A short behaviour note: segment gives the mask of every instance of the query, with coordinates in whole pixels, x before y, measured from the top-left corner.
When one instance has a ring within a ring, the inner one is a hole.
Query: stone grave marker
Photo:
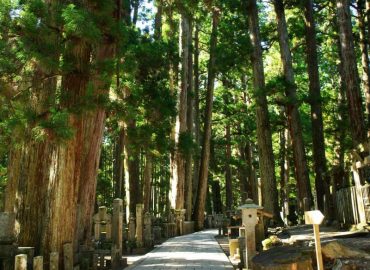
[[[153,238],[154,244],[159,244],[161,240],[162,236],[162,228],[159,226],[153,226]]]
[[[107,213],[107,207],[103,206],[102,205],[99,209],[98,213],[93,216],[94,228],[94,239],[96,240],[100,240],[105,237],[106,241],[111,239],[111,217],[112,216]]]
[[[144,214],[144,243],[145,247],[150,247],[153,245],[152,230],[152,217],[150,213],[148,212]]]
[[[176,229],[176,234],[179,235],[183,235],[184,230],[183,229],[183,223],[185,219],[186,209],[176,209],[175,211]]]
[[[122,249],[123,231],[122,233],[123,227],[123,200],[121,199],[114,199],[113,203],[113,207],[112,226],[111,224],[112,230],[111,229],[112,235],[112,243],[115,247],[115,248],[119,250],[119,255],[122,256]]]
[[[142,247],[143,245],[143,211],[144,205],[142,204],[137,204],[136,207],[136,242],[138,247]]]
[[[27,270],[27,255],[25,254],[20,254],[15,256],[15,268],[13,269],[18,270]]]
[[[245,204],[237,208],[242,210],[242,223],[245,228],[245,243],[246,241],[245,248],[246,249],[245,256],[246,268],[249,269],[251,268],[252,259],[256,254],[255,231],[255,227],[258,222],[257,210],[259,209],[263,209],[264,208],[260,206],[253,203],[253,200],[249,199],[247,199]]]

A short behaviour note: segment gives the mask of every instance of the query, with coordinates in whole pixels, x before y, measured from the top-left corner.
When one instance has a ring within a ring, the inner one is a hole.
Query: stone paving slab
[[[135,270],[147,270],[151,269],[160,270],[215,270],[234,269],[229,260],[213,236],[217,235],[217,230],[207,230],[187,235],[171,238],[159,246],[149,253],[142,259],[126,269]]]

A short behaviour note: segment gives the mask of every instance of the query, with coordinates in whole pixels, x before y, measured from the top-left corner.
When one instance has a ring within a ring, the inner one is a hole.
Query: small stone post
[[[255,227],[258,222],[257,211],[258,209],[262,209],[264,208],[260,206],[253,203],[253,200],[249,199],[247,199],[246,204],[243,205],[238,208],[242,210],[242,221],[243,225],[245,228],[246,252],[245,256],[246,266],[247,269],[251,269],[251,262],[256,253],[255,232]]]
[[[43,270],[43,257],[41,256],[36,256],[38,257],[34,257],[33,260],[33,270]]]
[[[120,269],[121,265],[122,251],[122,240],[123,218],[123,200],[121,199],[115,199],[113,203],[112,229],[112,248],[111,252],[112,264],[112,268],[113,270]]]
[[[59,253],[57,252],[51,252],[50,255],[50,270],[58,270],[59,268]]]
[[[143,246],[143,211],[144,205],[142,204],[137,204],[136,207],[136,238],[138,248]]]
[[[73,247],[72,243],[67,243],[63,245],[63,256],[64,270],[68,270],[73,269]]]
[[[223,214],[216,214],[216,218],[215,216],[216,221],[216,225],[218,229],[218,235],[221,236],[222,234],[222,230],[223,218]]]
[[[129,226],[128,239],[129,241],[133,242],[135,241],[136,229],[135,219],[133,215],[134,214],[132,214],[129,219],[129,223],[128,228]]]
[[[116,249],[119,249],[119,253],[121,257],[122,255],[122,238],[123,232],[122,234],[123,224],[123,200],[121,199],[115,199],[113,203],[113,207],[112,226],[112,242],[116,247]]]
[[[177,209],[175,210],[176,222],[176,234],[179,235],[183,235],[183,223],[185,219],[185,217],[186,209]]]
[[[148,212],[147,211],[144,215],[144,243],[145,247],[151,247],[152,245],[152,227],[151,214]]]
[[[27,270],[27,255],[25,254],[19,254],[21,255],[16,255],[15,258],[15,270]]]

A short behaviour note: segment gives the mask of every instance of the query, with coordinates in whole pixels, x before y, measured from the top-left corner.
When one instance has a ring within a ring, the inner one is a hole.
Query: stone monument
[[[242,210],[242,223],[245,228],[245,250],[246,248],[245,259],[246,264],[245,266],[247,269],[251,269],[251,264],[253,256],[257,255],[256,254],[255,231],[256,224],[258,223],[257,209],[262,209],[264,208],[260,206],[253,203],[253,200],[249,199],[247,199],[245,204],[239,207],[238,209]]]
[[[100,240],[104,239],[109,240],[111,239],[111,215],[107,213],[107,207],[103,206],[102,206],[100,207],[99,208],[98,213],[93,216],[94,228],[94,239],[96,240]]]

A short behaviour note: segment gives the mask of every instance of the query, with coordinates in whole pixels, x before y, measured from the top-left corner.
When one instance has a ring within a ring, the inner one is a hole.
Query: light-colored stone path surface
[[[217,230],[207,230],[187,235],[171,238],[156,248],[136,263],[128,268],[126,269],[135,270],[147,270],[151,269],[160,270],[215,270],[233,269],[232,265],[213,236],[217,235]]]

